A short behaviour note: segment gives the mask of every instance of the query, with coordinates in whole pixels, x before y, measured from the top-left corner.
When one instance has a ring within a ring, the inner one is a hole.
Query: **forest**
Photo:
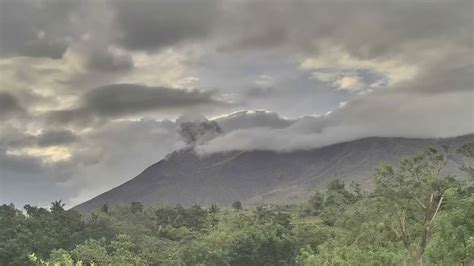
[[[365,189],[355,182],[347,184],[340,179],[334,178],[323,188],[317,190],[302,204],[247,206],[236,200],[230,209],[215,205],[185,207],[181,206],[147,205],[137,202],[110,206],[106,204],[85,216],[73,210],[67,210],[61,201],[54,201],[48,209],[27,205],[18,210],[13,204],[0,206],[0,265],[474,265],[474,189],[473,185],[474,169],[472,162],[474,155],[474,143],[468,143],[454,151],[430,149],[421,152],[417,155],[401,159],[399,165],[394,166],[383,164],[373,171],[373,188]],[[446,169],[454,165],[459,171],[459,176],[454,176]]]

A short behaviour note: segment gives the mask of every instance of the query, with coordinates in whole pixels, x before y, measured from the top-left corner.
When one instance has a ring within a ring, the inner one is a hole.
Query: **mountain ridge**
[[[474,142],[474,134],[450,138],[402,138],[369,137],[329,145],[315,149],[279,152],[265,150],[243,151],[231,151],[198,156],[191,147],[176,151],[148,167],[134,178],[73,208],[82,212],[88,212],[104,204],[125,203],[136,201],[147,203],[181,204],[186,206],[196,204],[207,205],[213,203],[228,207],[236,199],[248,205],[277,203],[282,204],[295,203],[303,200],[316,188],[335,177],[357,181],[370,189],[372,175],[375,167],[382,162],[397,164],[401,157],[412,155],[421,150],[429,147],[440,148],[443,143],[455,148],[466,142]],[[450,166],[452,171],[456,171],[455,166]]]

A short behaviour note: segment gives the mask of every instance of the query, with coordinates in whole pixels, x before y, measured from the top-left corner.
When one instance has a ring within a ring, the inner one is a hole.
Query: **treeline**
[[[304,204],[288,206],[261,206],[254,208],[242,208],[241,202],[235,202],[230,210],[213,205],[205,208],[197,205],[187,208],[180,206],[145,206],[136,201],[128,205],[102,206],[89,215],[83,216],[73,210],[65,210],[61,201],[53,202],[49,210],[27,205],[20,211],[12,205],[0,205],[0,265],[48,264],[53,265],[281,265],[474,265],[474,198],[472,182],[473,173],[474,144],[466,144],[457,150],[456,155],[431,149],[411,158],[403,159],[397,168],[384,164],[377,168],[374,175],[374,189],[365,193],[356,182],[348,185],[337,179],[330,182],[324,190],[316,191]],[[446,175],[447,165],[457,165],[466,175],[457,177]]]

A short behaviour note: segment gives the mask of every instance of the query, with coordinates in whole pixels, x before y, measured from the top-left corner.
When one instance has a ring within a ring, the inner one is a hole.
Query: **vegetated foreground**
[[[317,191],[304,204],[262,206],[250,209],[244,209],[239,201],[234,202],[231,209],[221,209],[214,204],[205,208],[196,205],[189,208],[164,206],[145,206],[139,202],[133,202],[129,205],[102,206],[86,217],[73,210],[65,210],[61,201],[53,202],[50,210],[26,205],[23,212],[10,205],[0,205],[0,265],[48,264],[53,265],[79,265],[83,264],[116,265],[359,265],[472,265],[474,261],[474,198],[473,175],[474,143],[468,143],[459,148],[454,156],[449,152],[429,149],[415,156],[402,160],[397,168],[387,165],[380,165],[374,172],[374,191],[365,193],[357,183],[346,184],[338,179],[331,181],[324,190]],[[454,160],[465,175],[456,177],[446,175],[445,168],[448,162]]]

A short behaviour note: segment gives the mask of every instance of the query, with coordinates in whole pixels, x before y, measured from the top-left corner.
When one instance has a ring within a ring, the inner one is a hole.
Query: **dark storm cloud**
[[[122,46],[132,50],[151,50],[178,43],[185,40],[196,39],[200,39],[206,37],[211,31],[218,13],[218,1],[214,0],[195,1],[181,0],[148,1],[144,0],[134,1],[117,0],[119,1],[109,1],[110,5],[115,12],[115,18],[114,22],[117,32],[117,40]]]
[[[75,120],[82,121],[95,117],[114,117],[130,115],[155,110],[169,110],[190,108],[205,105],[219,105],[226,104],[213,98],[215,92],[209,91],[174,89],[162,87],[151,87],[134,84],[114,84],[93,89],[87,92],[81,99],[81,106],[75,109],[67,110],[54,111],[49,114],[50,121],[63,122],[67,122]]]

